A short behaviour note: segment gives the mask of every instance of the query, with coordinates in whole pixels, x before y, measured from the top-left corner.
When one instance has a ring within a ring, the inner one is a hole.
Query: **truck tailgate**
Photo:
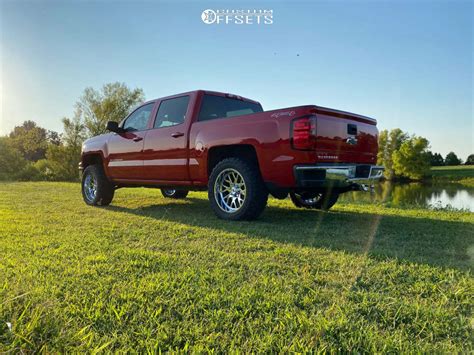
[[[318,161],[333,162],[370,163],[375,163],[377,158],[378,144],[378,131],[376,125],[376,120],[363,116],[342,111],[321,107],[316,107],[316,114],[317,119],[316,128],[317,133],[316,146],[316,154]]]

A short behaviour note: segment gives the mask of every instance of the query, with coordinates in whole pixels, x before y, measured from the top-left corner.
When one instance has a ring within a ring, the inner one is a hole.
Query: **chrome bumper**
[[[351,188],[367,191],[369,186],[373,184],[383,176],[384,167],[382,166],[363,164],[354,164],[352,165],[298,165],[294,167],[294,172],[297,186],[302,188],[307,187],[324,188],[328,187]]]

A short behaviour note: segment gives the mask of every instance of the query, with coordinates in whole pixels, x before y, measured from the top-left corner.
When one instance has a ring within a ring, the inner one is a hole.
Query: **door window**
[[[141,107],[136,110],[128,117],[124,123],[123,128],[127,131],[142,131],[147,129],[148,123],[150,116],[153,109],[154,103],[150,103]]]
[[[154,124],[154,128],[168,127],[184,123],[186,113],[189,101],[189,96],[182,96],[176,98],[165,100],[161,102],[158,110]]]

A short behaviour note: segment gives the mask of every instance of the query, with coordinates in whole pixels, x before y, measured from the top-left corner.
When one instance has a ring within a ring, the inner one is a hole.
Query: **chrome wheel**
[[[174,189],[163,189],[163,194],[164,194],[171,197],[172,196],[176,193],[176,190]]]
[[[290,192],[290,197],[292,201],[296,207],[300,207],[312,209],[318,209],[329,210],[337,201],[340,193],[334,192],[325,192],[321,193],[317,192],[306,192]]]
[[[321,201],[323,197],[323,194],[321,193],[303,193],[301,194],[295,194],[302,204],[309,205],[314,205]]]
[[[88,201],[93,202],[96,197],[97,193],[97,182],[93,175],[92,174],[88,174],[85,178],[83,184],[84,193]]]
[[[243,177],[236,169],[229,168],[220,172],[214,184],[214,197],[220,209],[227,213],[233,213],[239,210],[244,204],[246,196],[246,185]]]

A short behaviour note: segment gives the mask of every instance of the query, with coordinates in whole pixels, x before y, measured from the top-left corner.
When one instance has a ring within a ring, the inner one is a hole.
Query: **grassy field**
[[[474,244],[474,214],[465,212],[399,209],[367,205],[337,204],[330,213],[294,209],[288,200],[272,200],[261,219],[253,222],[225,222],[215,218],[203,193],[193,193],[184,201],[164,200],[158,190],[147,189],[118,190],[112,206],[105,208],[88,207],[82,201],[78,183],[1,183],[0,191],[0,351],[134,351],[178,350],[222,352],[239,349],[245,351],[302,351],[311,349],[365,352],[467,352],[473,350]]]
[[[431,176],[434,181],[447,182],[454,182],[462,184],[468,186],[474,186],[474,165],[462,165],[458,166],[449,166],[431,167]]]

